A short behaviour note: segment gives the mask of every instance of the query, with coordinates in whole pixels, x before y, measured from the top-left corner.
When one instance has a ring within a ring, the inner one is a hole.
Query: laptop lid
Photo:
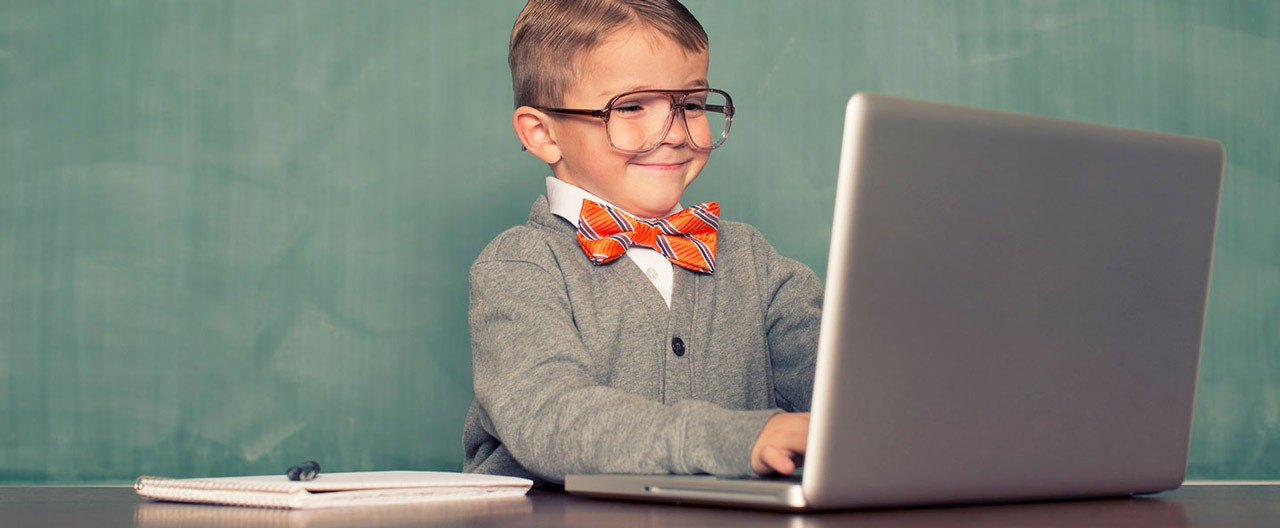
[[[859,93],[847,106],[803,492],[809,506],[822,508],[1067,497],[1154,492],[1178,487],[1184,477],[1224,152],[1216,141]]]

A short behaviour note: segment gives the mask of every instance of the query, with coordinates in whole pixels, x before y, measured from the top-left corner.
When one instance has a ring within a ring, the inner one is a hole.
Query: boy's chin
[[[668,215],[676,206],[679,202],[678,199],[670,202],[660,202],[637,205],[633,211],[628,211],[632,214],[642,218],[660,218]]]

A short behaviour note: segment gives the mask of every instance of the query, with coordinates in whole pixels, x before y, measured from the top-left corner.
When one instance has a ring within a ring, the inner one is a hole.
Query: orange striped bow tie
[[[596,265],[603,265],[620,258],[629,247],[636,246],[648,248],[658,251],[674,264],[699,273],[712,273],[714,269],[718,230],[719,205],[715,202],[699,204],[660,219],[650,220],[638,219],[619,209],[584,199],[578,226],[577,238],[586,256]]]

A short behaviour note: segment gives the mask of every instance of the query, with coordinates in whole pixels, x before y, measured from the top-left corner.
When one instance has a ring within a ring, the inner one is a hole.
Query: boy
[[[680,196],[726,137],[733,110],[729,96],[707,85],[708,39],[699,22],[676,0],[530,0],[514,24],[509,57],[515,95],[513,126],[524,147],[551,167],[546,196],[535,200],[527,224],[507,230],[490,243],[471,268],[471,321],[475,398],[464,428],[465,471],[514,475],[558,484],[570,473],[708,473],[726,475],[791,473],[804,452],[821,306],[821,284],[810,268],[779,255],[752,226],[718,220],[718,205],[709,202],[681,211]]]

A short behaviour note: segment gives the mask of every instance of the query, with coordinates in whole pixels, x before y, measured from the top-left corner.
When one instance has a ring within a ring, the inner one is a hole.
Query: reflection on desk
[[[1122,520],[1119,525],[1141,527],[1189,527],[1185,513],[1179,503],[1150,498],[1129,498],[1060,502],[859,511],[853,512],[822,512],[802,514],[767,511],[754,511],[705,507],[650,504],[630,504],[605,501],[558,501],[534,504],[540,519],[560,519],[563,526],[715,526],[724,525],[742,528],[761,526],[785,526],[789,528],[820,528],[853,526],[879,528],[940,527],[956,528],[1017,526],[1060,527],[1093,527],[1110,525],[1109,520]]]
[[[489,519],[506,516],[518,519],[532,514],[532,505],[528,498],[521,496],[479,500],[473,499],[402,505],[300,510],[287,510],[161,502],[146,502],[138,504],[134,511],[134,526],[142,528],[170,528],[200,526],[226,526],[312,528],[415,526],[425,522],[447,522],[465,520]]]

